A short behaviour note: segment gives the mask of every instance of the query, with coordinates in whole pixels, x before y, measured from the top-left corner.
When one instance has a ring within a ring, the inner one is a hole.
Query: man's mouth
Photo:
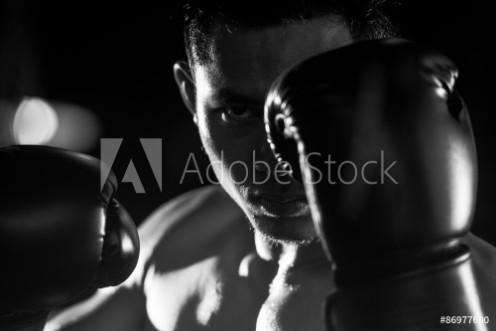
[[[249,199],[255,209],[261,209],[263,215],[277,218],[282,217],[299,217],[309,215],[309,209],[307,200],[305,194],[283,194],[264,192],[257,192],[249,196]]]

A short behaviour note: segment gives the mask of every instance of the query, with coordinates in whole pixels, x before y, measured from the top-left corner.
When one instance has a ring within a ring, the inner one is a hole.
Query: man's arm
[[[174,262],[178,251],[183,251],[184,246],[188,246],[191,241],[197,243],[210,237],[208,233],[216,233],[232,223],[233,219],[239,217],[242,213],[234,202],[227,198],[227,194],[219,187],[211,186],[190,191],[169,201],[153,212],[140,226],[138,230],[140,241],[140,256],[136,267],[131,276],[122,284],[117,287],[101,289],[89,298],[67,307],[50,313],[48,321],[44,330],[49,331],[62,330],[60,331],[97,330],[112,331],[143,330],[149,322],[148,318],[146,293],[143,285],[147,271],[150,265],[160,265],[163,269],[170,261]],[[190,231],[194,229],[198,230],[198,223],[201,219],[203,226],[202,231]],[[207,225],[202,219],[211,220]],[[218,210],[222,210],[222,218]]]
[[[144,323],[147,321],[146,308],[146,299],[142,287],[142,278],[145,264],[148,258],[148,250],[146,245],[141,244],[140,255],[136,268],[126,281],[118,286],[99,289],[92,295],[82,300],[66,306],[60,309],[55,309],[50,312],[44,331],[94,331],[115,331],[130,331],[143,330]],[[143,241],[143,233],[142,228],[138,229],[140,241]]]
[[[100,289],[93,295],[87,299],[64,309],[51,312],[44,330],[49,331],[63,330],[66,331],[88,330],[123,331],[131,331],[142,330],[146,319],[146,300],[141,290],[136,287],[130,287],[125,285],[115,288]]]

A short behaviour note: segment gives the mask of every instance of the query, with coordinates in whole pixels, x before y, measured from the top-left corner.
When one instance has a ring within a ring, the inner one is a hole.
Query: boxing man
[[[86,330],[326,330],[321,307],[330,292],[334,290],[333,271],[318,241],[302,184],[292,180],[282,185],[273,176],[262,186],[253,183],[266,178],[267,170],[259,166],[245,181],[242,168],[230,167],[237,161],[244,161],[251,170],[253,153],[273,168],[277,162],[267,141],[263,120],[263,109],[266,95],[273,80],[287,68],[318,53],[340,48],[359,40],[396,37],[396,31],[385,11],[386,1],[362,1],[357,6],[339,5],[329,1],[285,1],[274,7],[252,2],[230,4],[217,1],[195,1],[186,6],[185,41],[188,59],[174,65],[174,75],[185,104],[198,128],[206,153],[216,166],[215,171],[222,185],[199,189],[172,200],[154,213],[140,228],[141,251],[137,269],[124,285],[97,293],[94,297],[71,308],[53,313],[46,329]],[[492,284],[494,248],[469,234],[465,239],[472,250],[477,277]]]

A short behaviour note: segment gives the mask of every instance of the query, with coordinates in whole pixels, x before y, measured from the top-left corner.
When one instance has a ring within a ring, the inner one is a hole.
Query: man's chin
[[[276,218],[268,216],[259,216],[250,217],[250,220],[254,228],[268,240],[278,243],[283,242],[288,242],[297,243],[303,245],[318,242],[319,240],[312,221],[309,216],[291,217],[278,217]]]

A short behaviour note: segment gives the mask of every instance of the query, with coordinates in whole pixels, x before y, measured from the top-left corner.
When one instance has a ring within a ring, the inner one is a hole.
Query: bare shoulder
[[[146,298],[147,314],[151,329],[176,330],[179,325],[182,330],[196,330],[199,326],[211,323],[226,304],[227,293],[232,292],[230,284],[236,283],[240,261],[250,252],[254,250],[253,236],[242,211],[220,186],[212,186],[194,190],[169,201],[155,211],[142,225],[139,230],[142,249],[135,279],[135,285],[140,285]]]
[[[243,214],[236,204],[220,186],[213,185],[195,189],[181,195],[165,203],[152,213],[141,225],[139,229],[140,238],[141,242],[144,246],[151,245],[155,246],[163,234],[190,226],[194,223],[201,222],[201,224],[213,226],[217,229],[227,226],[231,223],[233,219],[238,218]]]
[[[228,241],[238,240],[241,248],[244,241],[248,246],[252,239],[248,224],[242,211],[239,207],[220,186],[206,186],[185,193],[167,202],[156,210],[140,226],[139,231],[141,247],[140,260],[134,281],[143,282],[147,271],[150,267],[159,268],[163,271],[172,270],[192,264],[196,261],[208,258],[209,255],[216,255],[223,254]]]

